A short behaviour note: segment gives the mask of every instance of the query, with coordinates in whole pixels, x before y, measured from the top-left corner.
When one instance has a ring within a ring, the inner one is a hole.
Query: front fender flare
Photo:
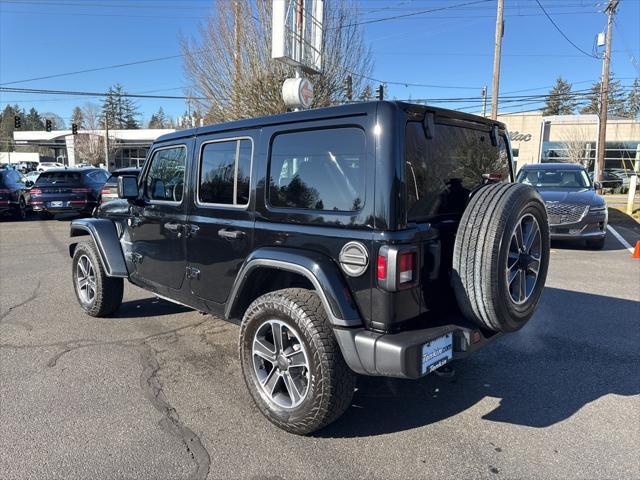
[[[288,248],[276,248],[264,247],[256,250],[246,259],[237,275],[225,308],[225,317],[230,319],[231,313],[239,300],[240,295],[251,272],[258,268],[272,268],[290,271],[306,277],[313,285],[321,300],[332,326],[353,327],[362,326],[362,321],[354,301],[344,279],[331,259],[324,255],[311,251]]]
[[[107,276],[114,277],[127,278],[128,274],[125,259],[123,254],[115,224],[111,220],[94,218],[72,220],[70,227],[70,236],[74,237],[90,235],[95,243]],[[72,243],[69,248],[70,256],[73,256],[76,244]]]

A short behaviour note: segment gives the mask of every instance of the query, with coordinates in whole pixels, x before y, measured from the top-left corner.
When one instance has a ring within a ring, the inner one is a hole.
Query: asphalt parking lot
[[[72,292],[68,251],[68,220],[34,221],[0,223],[0,477],[7,479],[30,478],[138,478],[161,479],[239,478],[262,479],[323,478],[359,479],[364,478],[640,478],[640,263],[610,235],[604,251],[591,251],[565,245],[554,245],[547,287],[536,316],[519,333],[505,336],[471,358],[457,364],[454,378],[428,377],[420,381],[362,378],[351,407],[339,421],[311,437],[297,437],[274,428],[253,405],[240,374],[236,350],[238,331],[236,326],[160,300],[135,287],[126,286],[124,304],[115,318],[95,319],[83,315]],[[633,230],[623,226],[627,241],[635,243]]]

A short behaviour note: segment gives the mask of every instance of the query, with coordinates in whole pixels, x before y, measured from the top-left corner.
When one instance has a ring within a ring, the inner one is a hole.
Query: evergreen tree
[[[640,118],[640,81],[637,77],[633,83],[630,91],[628,95],[626,100],[625,111],[627,117],[634,119]]]
[[[148,128],[161,129],[166,128],[168,123],[166,118],[162,107],[160,107],[157,113],[153,114],[150,119],[148,124]]]
[[[77,105],[73,110],[71,117],[71,123],[77,125],[79,129],[83,129],[85,128],[84,121],[84,115],[81,108]]]
[[[577,104],[575,99],[571,92],[572,86],[560,76],[556,79],[556,83],[549,93],[549,96],[547,97],[545,106],[543,110],[543,115],[569,115],[573,114],[576,108]]]
[[[362,93],[359,99],[363,101],[367,101],[371,100],[372,96],[372,90],[369,84],[367,84],[362,91]]]
[[[620,81],[609,78],[608,105],[608,115],[620,117],[625,117],[625,94],[620,82]],[[592,85],[591,90],[587,96],[587,104],[579,111],[584,114],[599,114],[600,110],[600,96],[601,82],[599,81]]]
[[[23,125],[23,130],[34,130],[32,131],[41,130],[45,130],[45,124],[41,116],[36,109],[32,107],[29,112],[24,118]]]
[[[8,104],[0,114],[0,151],[14,151],[15,149],[13,145],[13,135],[15,124],[15,115],[21,115],[24,121],[24,111],[22,111],[18,105],[12,106]],[[24,130],[24,123],[22,127]]]
[[[133,101],[125,96],[126,93],[120,83],[110,87],[102,106],[102,111],[100,117],[100,122],[103,126],[106,118],[109,128],[116,129],[139,129],[139,124],[136,119],[139,115],[137,108]]]

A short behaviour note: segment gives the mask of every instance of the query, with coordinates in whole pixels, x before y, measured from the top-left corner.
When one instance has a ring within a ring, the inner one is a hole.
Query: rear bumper
[[[357,329],[334,328],[334,333],[345,360],[349,367],[357,373],[370,376],[382,376],[412,379],[416,379],[426,375],[422,370],[422,346],[449,333],[453,338],[453,346],[452,360],[464,358],[500,336],[501,334],[484,332],[477,328],[464,323],[443,325],[419,330],[413,330],[392,334],[379,333],[361,328]]]
[[[31,205],[34,212],[46,212],[54,214],[61,213],[91,213],[97,204],[95,202],[82,204],[72,205],[65,207],[58,207],[54,208],[40,204],[33,204]]]

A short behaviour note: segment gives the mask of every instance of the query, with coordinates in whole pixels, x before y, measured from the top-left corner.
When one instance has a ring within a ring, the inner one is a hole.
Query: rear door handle
[[[182,226],[181,224],[170,222],[164,224],[164,228],[168,230],[173,232],[177,232],[181,230]]]
[[[239,239],[243,237],[244,236],[244,232],[238,230],[234,230],[220,229],[218,232],[218,236],[222,238],[229,239]]]

